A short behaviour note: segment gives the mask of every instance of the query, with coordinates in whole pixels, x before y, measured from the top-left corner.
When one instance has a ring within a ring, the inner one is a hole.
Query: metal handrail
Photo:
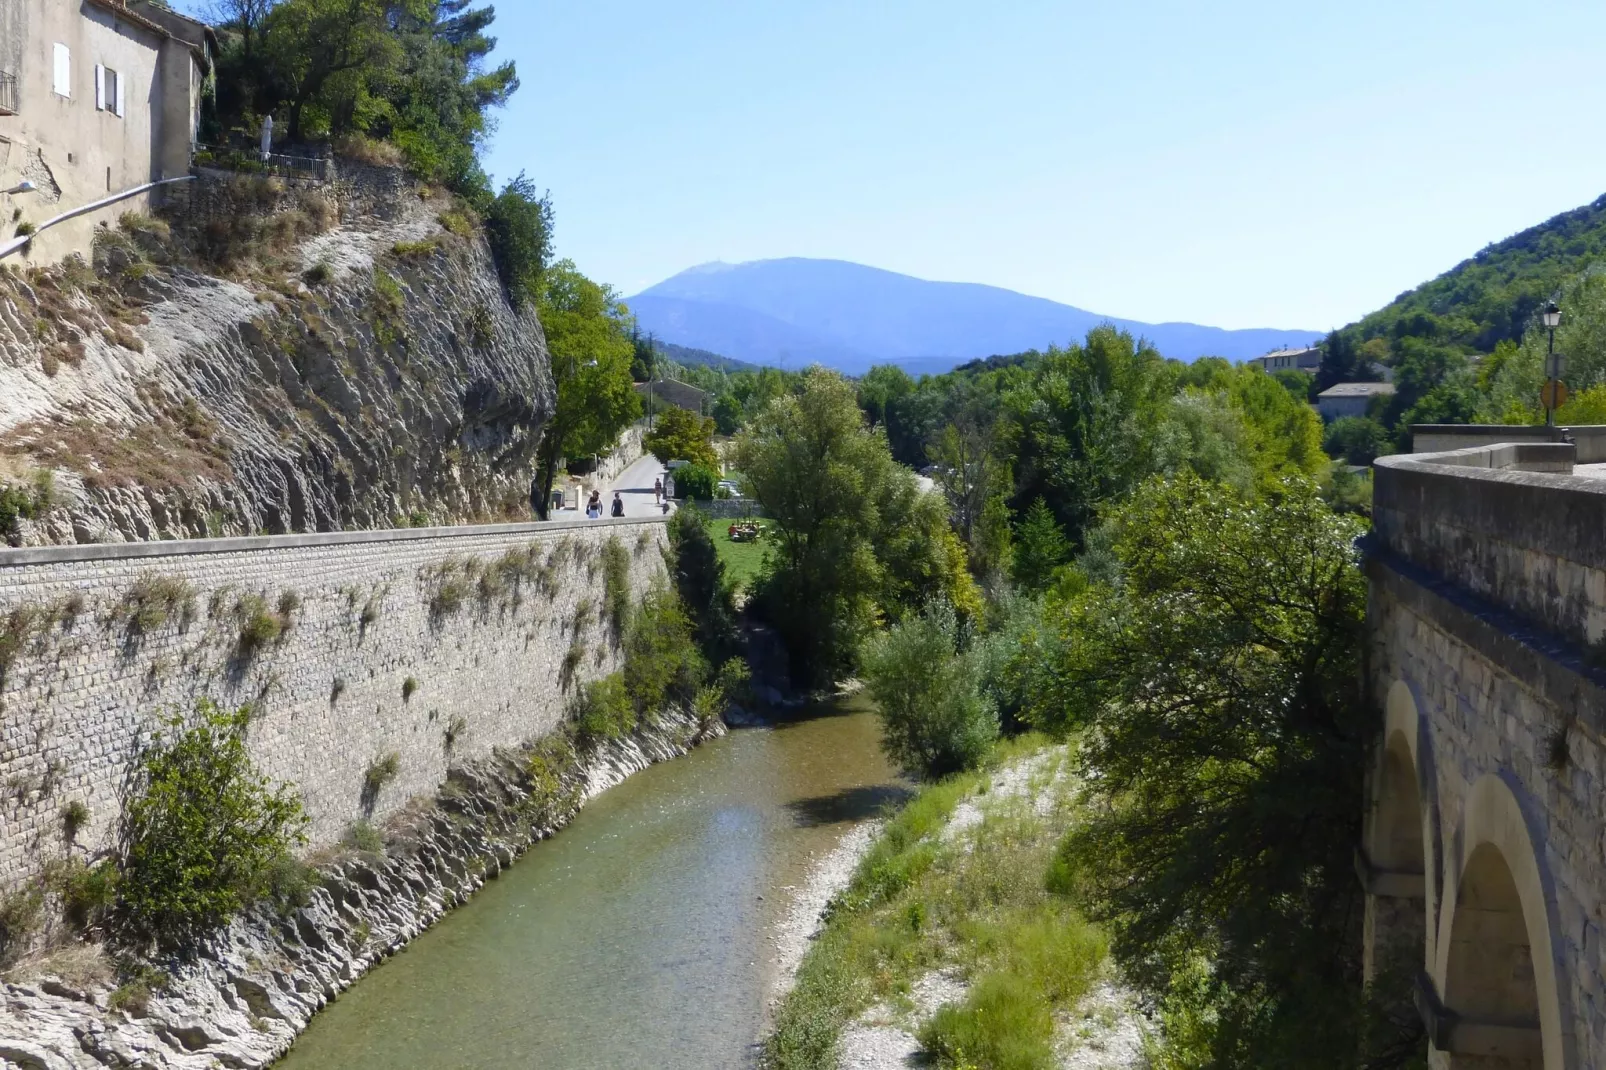
[[[187,175],[182,177],[159,180],[123,191],[60,214],[38,225],[31,234],[20,236],[0,245],[0,259],[26,247],[41,233],[59,224],[160,187],[181,182],[194,181],[195,176]]]
[[[16,75],[6,71],[0,70],[0,114],[14,115],[18,113],[19,104],[18,99],[18,81]]]
[[[329,159],[319,157],[304,157],[271,153],[264,157],[258,150],[241,149],[228,146],[198,145],[196,154],[205,154],[211,157],[210,161],[198,163],[198,166],[211,167],[221,170],[243,170],[237,165],[242,163],[260,166],[262,172],[287,177],[310,177],[320,181],[327,181]]]

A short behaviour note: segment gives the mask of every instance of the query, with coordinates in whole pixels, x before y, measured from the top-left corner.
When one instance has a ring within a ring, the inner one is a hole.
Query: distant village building
[[[1366,382],[1362,383],[1344,383],[1338,384],[1320,393],[1317,398],[1317,409],[1324,420],[1329,421],[1348,416],[1365,416],[1373,399],[1391,397],[1395,392],[1395,384],[1387,382]]]
[[[1279,370],[1297,370],[1314,372],[1320,367],[1322,352],[1319,347],[1281,349],[1246,361],[1247,365],[1256,365],[1268,373]]]
[[[635,388],[642,397],[644,406],[649,412],[660,410],[666,406],[672,406],[707,415],[712,399],[708,392],[694,386],[672,379],[659,379],[635,384]]]
[[[17,210],[23,222],[36,225],[56,215],[162,178],[183,176],[189,170],[199,124],[203,86],[211,66],[215,40],[208,26],[146,0],[0,0],[0,191],[31,181],[33,191],[0,195],[0,243],[13,237]],[[56,227],[35,240],[27,251],[30,259],[50,261],[74,251],[88,255],[95,227],[129,211],[147,210],[155,199],[144,194]]]

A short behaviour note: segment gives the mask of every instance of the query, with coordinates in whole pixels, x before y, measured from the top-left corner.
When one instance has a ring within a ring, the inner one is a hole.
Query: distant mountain
[[[705,366],[724,372],[755,371],[761,366],[728,357],[703,349],[695,348],[662,341],[655,338],[654,343],[657,350],[667,358],[683,366]]]
[[[935,282],[844,261],[793,258],[733,264],[715,263],[688,269],[626,301],[643,328],[672,343],[709,350],[748,362],[796,368],[819,362],[856,375],[876,363],[899,363],[914,372],[942,372],[964,361],[1077,341],[1094,325],[1107,321],[1148,338],[1166,355],[1188,361],[1208,354],[1239,360],[1285,346],[1309,344],[1323,336],[1320,331],[1264,329],[1226,330],[1187,323],[1150,324],[1114,318],[1000,288],[976,284]]]

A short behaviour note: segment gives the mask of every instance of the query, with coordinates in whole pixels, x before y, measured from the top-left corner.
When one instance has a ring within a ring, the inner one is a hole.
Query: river
[[[773,727],[737,729],[682,758],[650,767],[591,801],[567,828],[535,848],[463,906],[363,979],[317,1017],[279,1065],[282,1070],[716,1070],[749,1066],[764,1023],[766,990],[773,976],[771,933],[815,859],[830,850],[845,831],[906,791],[880,752],[877,725],[861,702],[849,701]]]

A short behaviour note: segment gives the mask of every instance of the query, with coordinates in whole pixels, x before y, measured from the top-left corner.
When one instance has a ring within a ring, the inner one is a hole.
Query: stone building
[[[1247,365],[1257,366],[1268,373],[1280,370],[1296,370],[1314,373],[1321,366],[1322,350],[1318,347],[1291,348],[1273,351],[1260,357],[1252,358],[1246,361]]]
[[[33,191],[0,195],[0,244],[12,238],[17,223],[39,224],[58,215],[161,178],[182,176],[189,168],[199,122],[204,83],[210,69],[214,40],[208,27],[146,0],[0,0],[0,189],[9,190],[26,181]],[[142,194],[50,229],[30,244],[26,254],[35,261],[53,261],[73,251],[87,254],[95,226],[114,221],[123,212],[150,208],[152,195]]]
[[[1395,386],[1389,382],[1365,382],[1361,383],[1340,383],[1320,393],[1317,398],[1317,408],[1324,421],[1330,421],[1349,416],[1365,416],[1374,398],[1387,398],[1395,394]]]
[[[1356,868],[1366,889],[1365,956],[1369,977],[1397,968],[1415,976],[1415,1003],[1430,1037],[1429,1065],[1436,1069],[1557,1070],[1606,1066],[1606,795],[1606,538],[1606,436],[1601,428],[1547,429],[1575,441],[1499,441],[1527,429],[1416,427],[1417,443],[1470,442],[1466,448],[1381,458],[1375,467],[1374,530],[1367,548],[1371,680],[1382,720]]]

